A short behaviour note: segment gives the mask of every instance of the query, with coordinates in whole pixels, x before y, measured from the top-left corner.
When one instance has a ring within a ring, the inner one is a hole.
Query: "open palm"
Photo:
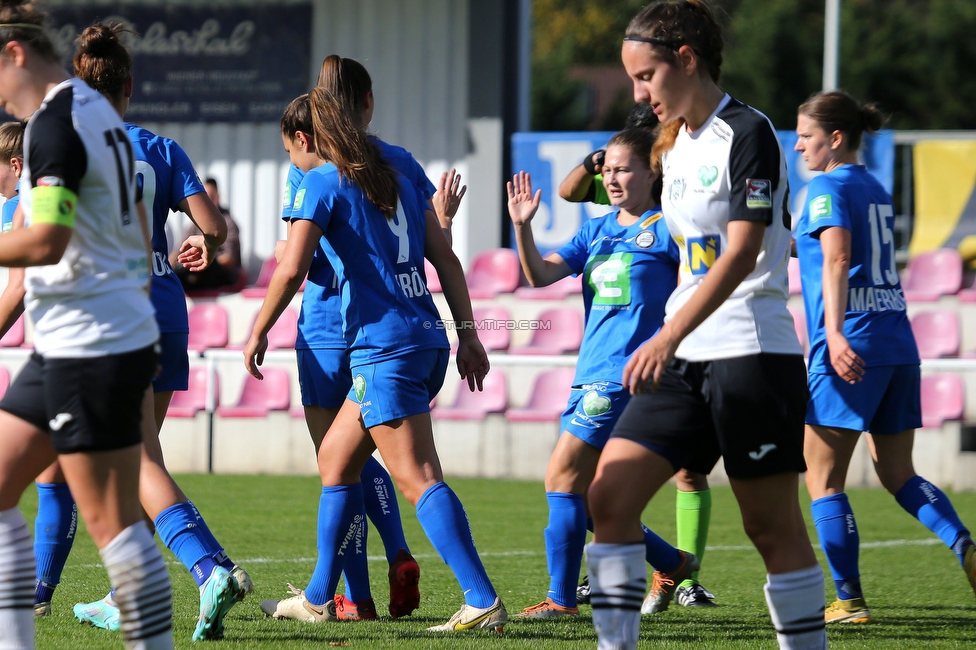
[[[519,226],[529,223],[537,211],[541,200],[541,190],[537,190],[533,195],[530,174],[520,170],[507,185],[508,195],[508,208],[510,216],[514,225]]]

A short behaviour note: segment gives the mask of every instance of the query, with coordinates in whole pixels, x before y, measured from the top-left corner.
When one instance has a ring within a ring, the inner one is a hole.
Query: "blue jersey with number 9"
[[[205,191],[187,155],[175,141],[155,134],[142,127],[126,123],[129,138],[134,150],[137,191],[137,198],[142,200],[147,213],[152,240],[153,253],[151,263],[153,275],[150,292],[160,332],[188,332],[188,324],[185,295],[181,284],[171,267],[168,259],[169,252],[165,231],[165,225],[169,212],[177,210],[177,205],[186,197]]]
[[[827,347],[824,325],[823,278],[824,259],[819,237],[825,228],[842,227],[851,232],[851,254],[844,333],[853,350],[871,367],[919,363],[918,352],[906,310],[906,303],[896,267],[893,226],[894,212],[891,197],[863,165],[845,165],[828,173],[815,177],[808,186],[807,200],[797,228],[797,245],[810,343],[809,372],[820,374],[834,374]]]
[[[424,245],[426,234],[426,198],[414,183],[399,175],[397,211],[393,218],[387,218],[366,196],[364,191],[349,180],[341,178],[335,166],[327,163],[311,170],[305,176],[294,198],[294,218],[311,220],[324,231],[322,247],[330,263],[338,274],[344,334],[352,365],[375,362],[419,350],[449,347],[445,333],[438,325],[439,315],[427,288],[424,272]]]

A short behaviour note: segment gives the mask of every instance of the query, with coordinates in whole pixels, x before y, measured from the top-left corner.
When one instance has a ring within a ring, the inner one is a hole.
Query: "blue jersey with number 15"
[[[344,331],[352,365],[375,362],[419,350],[449,347],[445,333],[438,325],[439,315],[427,288],[424,272],[424,245],[426,234],[426,199],[412,182],[399,175],[397,212],[392,219],[387,218],[366,196],[361,188],[340,176],[334,164],[324,164],[308,172],[295,196],[294,209],[301,214],[295,217],[311,220],[323,230],[323,248],[329,261],[340,277],[340,290]]]
[[[845,165],[828,173],[815,177],[808,186],[808,197],[797,228],[797,245],[810,343],[809,372],[820,374],[836,374],[830,363],[824,326],[823,273],[824,257],[819,238],[824,229],[837,226],[851,232],[851,254],[844,333],[853,350],[871,367],[919,363],[918,352],[906,310],[906,303],[896,267],[893,227],[894,211],[890,196],[862,165]]]
[[[156,135],[144,128],[126,123],[128,135],[134,151],[137,180],[137,196],[143,201],[149,220],[153,252],[152,267],[151,298],[160,332],[188,332],[188,324],[185,295],[181,284],[170,265],[168,258],[169,253],[165,231],[165,225],[169,212],[177,210],[177,205],[186,197],[205,191],[187,155],[174,140]]]

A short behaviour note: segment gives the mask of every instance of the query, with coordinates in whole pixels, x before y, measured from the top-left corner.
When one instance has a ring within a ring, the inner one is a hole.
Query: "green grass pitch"
[[[286,582],[303,588],[312,572],[315,554],[315,521],[320,489],[316,477],[186,475],[178,478],[232,558],[249,570],[257,591],[226,618],[226,638],[218,646],[227,649],[319,649],[327,647],[419,649],[492,648],[556,649],[595,648],[596,640],[587,605],[577,620],[511,621],[501,635],[485,633],[439,636],[424,631],[426,627],[444,622],[462,603],[460,591],[448,568],[437,558],[408,505],[401,501],[407,538],[422,567],[422,607],[409,619],[315,625],[267,619],[258,608],[261,600],[287,596]],[[850,493],[865,548],[861,552],[862,581],[876,621],[869,625],[829,628],[831,648],[876,650],[954,648],[976,648],[976,601],[954,556],[881,490],[857,490]],[[710,539],[700,578],[722,606],[708,610],[691,610],[673,605],[668,612],[642,620],[640,648],[777,648],[763,597],[764,569],[742,531],[737,508],[729,488],[715,488]],[[448,479],[467,509],[478,548],[490,576],[512,615],[544,598],[548,583],[542,533],[548,516],[542,483]],[[38,649],[93,649],[122,647],[120,635],[76,624],[71,605],[104,596],[108,580],[91,540],[81,529],[53,603],[53,616],[37,621]],[[176,648],[189,648],[199,603],[192,578],[166,549],[162,550],[171,568],[174,596],[174,635]],[[674,489],[666,486],[646,511],[644,521],[670,541],[674,540]],[[378,536],[371,530],[369,541],[374,599],[381,614],[385,614],[388,591],[385,562]],[[964,522],[976,522],[976,494],[953,494],[952,498]],[[32,487],[21,502],[26,517],[32,521],[37,502]],[[801,488],[805,511],[809,501]]]

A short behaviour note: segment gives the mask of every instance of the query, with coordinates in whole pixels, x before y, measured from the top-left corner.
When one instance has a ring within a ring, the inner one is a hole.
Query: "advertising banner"
[[[108,23],[121,22],[131,31],[121,36],[134,59],[134,88],[126,119],[134,122],[157,121],[188,122],[253,122],[278,121],[284,109],[291,100],[308,90],[312,19],[312,4],[197,5],[158,5],[81,2],[51,10],[52,35],[56,45],[69,62],[76,48],[75,40],[85,27],[97,21]]]

